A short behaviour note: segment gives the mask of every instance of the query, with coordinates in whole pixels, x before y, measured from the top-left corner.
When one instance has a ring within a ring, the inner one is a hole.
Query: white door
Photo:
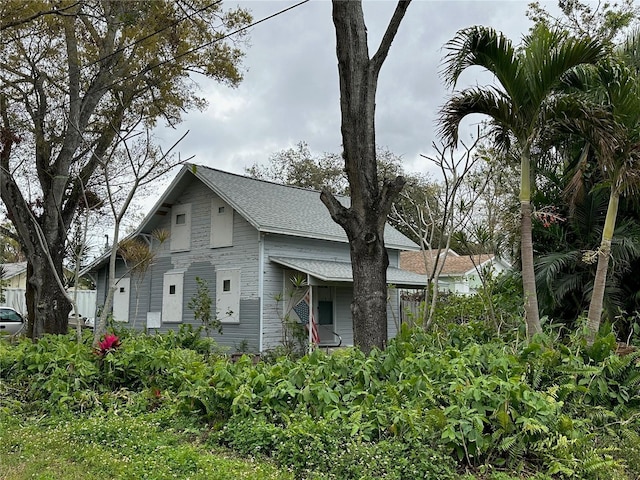
[[[113,307],[112,311],[114,320],[120,322],[128,322],[129,320],[130,287],[130,278],[126,277],[120,279],[116,285],[116,289],[114,293],[113,302]]]
[[[183,286],[184,272],[169,272],[164,274],[163,285],[163,295],[162,318],[162,323],[178,323],[182,322],[183,298]]]

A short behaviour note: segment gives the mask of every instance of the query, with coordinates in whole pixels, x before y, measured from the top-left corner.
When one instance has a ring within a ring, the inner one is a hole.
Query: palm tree
[[[579,65],[596,63],[604,54],[604,49],[599,42],[586,38],[574,38],[563,32],[551,31],[541,24],[524,38],[522,45],[516,48],[512,45],[511,41],[491,28],[477,26],[459,31],[444,47],[450,52],[445,56],[443,75],[447,83],[454,88],[462,72],[472,66],[481,66],[493,75],[498,84],[481,87],[473,87],[454,93],[441,110],[441,134],[449,141],[457,143],[460,122],[469,115],[476,113],[491,117],[491,127],[500,146],[508,150],[513,142],[520,153],[521,257],[526,327],[528,338],[541,331],[536,290],[533,257],[531,187],[531,166],[532,146],[549,118],[553,115],[559,87],[564,76],[573,68]]]
[[[604,106],[609,113],[611,126],[609,143],[616,148],[597,149],[597,157],[604,183],[609,189],[608,206],[599,248],[592,257],[598,259],[592,295],[589,306],[587,326],[587,343],[592,344],[599,329],[603,310],[603,304],[612,243],[618,212],[620,197],[635,193],[640,185],[640,71],[637,67],[639,58],[638,54],[639,36],[635,35],[630,37],[614,57],[594,68],[586,69],[575,73],[582,87],[593,100]]]
[[[539,254],[535,264],[537,289],[539,297],[541,314],[550,316],[556,322],[561,321],[572,324],[579,315],[586,310],[592,297],[596,265],[584,261],[585,252],[598,243],[601,237],[610,193],[605,189],[596,187],[589,190],[577,201],[565,222],[539,227],[539,232],[534,231],[534,237],[546,245],[546,253]],[[614,267],[609,269],[603,305],[611,320],[621,310],[625,309],[629,303],[626,288],[632,263],[640,259],[640,224],[626,211],[624,220],[616,227],[611,245],[611,257]]]

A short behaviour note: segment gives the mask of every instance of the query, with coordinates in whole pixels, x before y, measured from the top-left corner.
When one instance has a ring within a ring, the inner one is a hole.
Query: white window
[[[191,204],[173,205],[171,212],[172,219],[171,224],[171,240],[170,249],[174,252],[191,250]]]
[[[219,198],[213,198],[211,205],[211,225],[210,244],[211,248],[228,247],[233,245],[233,209],[225,202]]]
[[[217,271],[216,276],[216,312],[218,320],[222,323],[240,323],[239,313],[240,305],[240,269],[222,269]]]

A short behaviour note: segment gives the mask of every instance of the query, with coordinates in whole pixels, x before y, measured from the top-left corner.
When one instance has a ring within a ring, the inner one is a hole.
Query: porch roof
[[[296,270],[309,275],[325,282],[353,283],[351,263],[331,260],[324,260],[303,258],[283,257],[269,257],[270,261],[288,268]],[[424,288],[427,281],[427,276],[389,266],[387,270],[387,283],[395,286],[399,288]]]

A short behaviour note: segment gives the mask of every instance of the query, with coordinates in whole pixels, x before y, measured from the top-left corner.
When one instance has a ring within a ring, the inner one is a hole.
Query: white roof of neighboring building
[[[19,262],[17,263],[4,263],[0,264],[3,270],[2,280],[7,280],[16,276],[22,273],[26,272],[27,266],[27,262]]]

